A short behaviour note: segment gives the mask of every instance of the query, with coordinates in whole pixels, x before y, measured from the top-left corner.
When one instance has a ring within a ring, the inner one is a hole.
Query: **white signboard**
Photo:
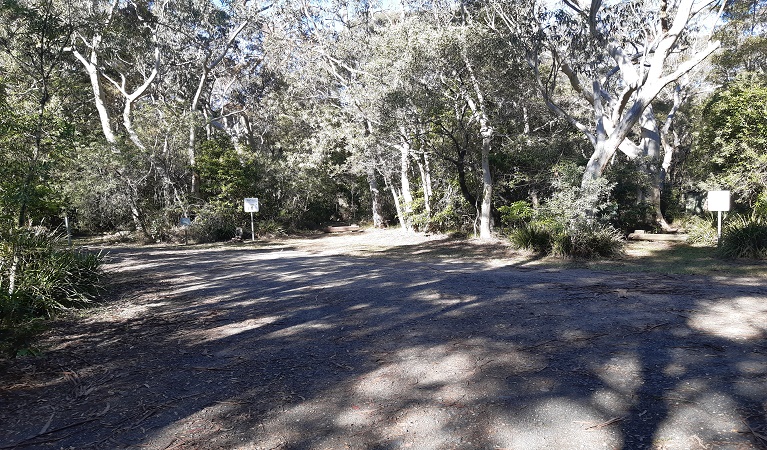
[[[244,201],[244,211],[247,212],[259,212],[259,202],[258,198],[245,198]]]
[[[730,191],[726,190],[722,191],[708,191],[708,211],[730,211]]]

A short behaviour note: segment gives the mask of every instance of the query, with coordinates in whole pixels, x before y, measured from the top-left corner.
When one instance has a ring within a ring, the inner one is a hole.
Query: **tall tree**
[[[21,170],[14,197],[18,205],[17,218],[18,226],[25,226],[30,202],[34,201],[34,192],[55,144],[58,121],[48,112],[57,89],[56,84],[65,65],[65,49],[72,33],[71,13],[69,5],[50,0],[33,0],[27,1],[7,0],[0,5],[0,19],[4,24],[0,37],[0,48],[4,51],[5,59],[4,69],[0,74],[2,82],[13,84],[15,111],[9,111],[5,120],[5,133],[11,135],[8,148],[21,150],[15,155],[5,155],[6,163],[17,164]]]
[[[657,159],[657,124],[648,108],[663,88],[677,80],[699,64],[719,47],[719,41],[708,42],[693,52],[681,53],[692,40],[698,22],[719,12],[709,4],[697,8],[694,0],[662,1],[650,3],[627,1],[604,5],[601,0],[583,1],[565,0],[565,8],[550,13],[537,5],[529,4],[526,15],[514,15],[500,2],[494,3],[493,25],[505,26],[508,36],[516,42],[527,41],[528,61],[538,80],[540,92],[549,108],[567,120],[587,137],[594,148],[582,180],[584,185],[603,174],[616,151],[620,150],[632,159],[642,156]],[[561,97],[562,87],[560,82],[564,77],[577,98]],[[632,135],[635,125],[640,125],[640,132]],[[639,144],[632,142],[631,138],[639,138]]]
[[[734,81],[738,74],[744,72],[752,72],[764,75],[767,73],[767,37],[764,32],[767,25],[767,0],[740,0],[728,2],[724,18],[725,24],[717,33],[717,38],[721,39],[723,51],[718,53],[714,58],[715,76],[717,82],[724,83]]]

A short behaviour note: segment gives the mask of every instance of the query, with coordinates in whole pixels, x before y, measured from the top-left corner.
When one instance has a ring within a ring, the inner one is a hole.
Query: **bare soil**
[[[40,340],[41,355],[0,361],[0,449],[576,449],[767,449],[767,283],[762,276],[690,275],[638,272],[631,257],[596,268],[561,266],[510,250],[505,244],[369,230],[365,232],[207,246],[110,247],[107,261],[113,290],[101,307],[59,318]],[[610,266],[624,266],[621,272],[605,270]]]

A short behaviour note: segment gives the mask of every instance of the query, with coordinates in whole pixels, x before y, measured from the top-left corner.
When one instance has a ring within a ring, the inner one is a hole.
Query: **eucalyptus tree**
[[[337,117],[343,125],[338,129],[343,131],[350,159],[349,171],[366,175],[370,193],[373,222],[376,227],[385,226],[382,211],[383,200],[379,183],[379,174],[383,174],[387,186],[398,203],[399,196],[384,162],[389,150],[380,133],[379,107],[386,85],[376,67],[370,66],[376,50],[373,41],[384,23],[377,20],[375,6],[367,2],[312,2],[303,0],[279,5],[280,17],[275,22],[270,20],[268,34],[272,36],[280,35],[277,41],[282,42],[284,56],[280,64],[287,69],[284,74],[289,84],[302,91],[304,100],[311,98],[312,102],[323,103],[335,109]],[[405,215],[401,210],[397,212],[402,224],[406,229]]]
[[[208,127],[214,124],[220,127],[228,118],[244,111],[244,98],[240,100],[232,111],[225,110],[236,96],[237,87],[241,85],[240,78],[248,78],[248,74],[258,70],[264,56],[260,44],[261,14],[270,9],[271,3],[247,1],[234,1],[221,4],[207,0],[197,0],[185,2],[171,2],[164,6],[162,37],[166,46],[171,46],[171,61],[165,74],[165,87],[186,102],[189,125],[187,152],[189,165],[193,169],[190,184],[192,195],[199,195],[199,179],[195,171],[195,150],[201,125]]]
[[[524,43],[527,51],[527,60],[538,81],[540,94],[550,109],[568,121],[588,139],[593,148],[582,179],[583,187],[603,174],[618,150],[632,159],[645,158],[657,169],[660,142],[658,125],[651,105],[662,90],[691,71],[719,47],[719,42],[708,40],[701,46],[693,46],[696,42],[695,36],[706,19],[716,17],[720,11],[713,2],[698,3],[694,0],[625,1],[609,4],[599,0],[565,0],[563,8],[551,11],[534,2],[527,2],[524,9],[512,9],[502,2],[492,2],[493,12],[488,23],[497,30],[503,29],[511,43]],[[562,84],[565,78],[569,92]],[[641,129],[635,134],[636,125]]]
[[[0,77],[4,109],[1,129],[3,144],[3,205],[17,205],[16,215],[18,226],[24,226],[27,220],[30,203],[40,200],[37,186],[41,185],[50,165],[54,150],[61,145],[65,126],[54,110],[62,100],[62,78],[67,66],[65,51],[72,33],[71,6],[54,0],[9,0],[0,4],[0,18],[4,25],[0,32],[0,48],[3,62]]]
[[[692,152],[692,161],[690,165],[699,179],[712,188],[719,189],[725,188],[732,191],[734,200],[744,210],[767,216],[767,151],[765,147],[767,137],[767,82],[753,73],[744,73],[725,87],[718,90],[703,103],[701,110],[701,119],[697,127],[696,144]]]
[[[457,151],[457,158],[452,160],[458,171],[459,184],[466,200],[475,199],[478,214],[480,238],[486,239],[491,236],[494,213],[494,183],[491,156],[499,151],[503,140],[510,134],[525,133],[524,121],[529,95],[525,87],[529,85],[527,72],[520,69],[523,64],[520,52],[514,47],[508,45],[478,20],[486,13],[479,3],[454,8],[444,5],[432,13],[435,39],[431,40],[436,57],[433,61],[438,94],[444,99],[452,120],[466,121],[466,125],[460,125],[453,130],[473,130],[476,135],[468,141],[448,132],[450,138]],[[478,142],[480,149],[478,158],[481,189],[477,195],[469,193],[465,173],[465,150],[459,148],[461,143]],[[439,126],[443,132],[448,131],[444,126]]]
[[[102,133],[111,152],[115,155],[116,173],[121,180],[129,201],[129,206],[135,227],[150,238],[143,209],[143,188],[155,170],[154,154],[134,125],[135,110],[140,101],[148,95],[161,70],[162,52],[162,43],[159,37],[160,25],[167,1],[158,3],[132,2],[122,2],[118,0],[98,0],[80,5],[77,9],[80,16],[78,26],[73,33],[69,50],[85,72],[90,83],[93,103],[98,115]],[[146,163],[138,162],[144,157],[150,158]],[[121,155],[122,150],[128,148],[132,151]],[[121,118],[117,127],[116,115]],[[163,173],[164,182],[170,182]]]
[[[148,94],[149,89],[159,73],[161,60],[161,43],[159,39],[160,22],[158,14],[163,14],[167,1],[158,4],[132,3],[123,3],[118,0],[88,2],[82,11],[81,25],[73,34],[70,50],[87,74],[92,88],[94,105],[98,112],[103,135],[114,153],[120,152],[113,117],[117,112],[109,106],[116,103],[121,114],[121,124],[127,137],[134,146],[142,150],[147,148],[133,125],[133,111],[137,101]],[[114,98],[107,98],[109,92],[115,92]]]
[[[744,72],[751,72],[763,75],[767,74],[767,0],[742,0],[730,2],[725,12],[724,19],[725,25],[717,32],[717,36],[722,42],[723,51],[717,53],[714,58],[714,69],[715,81],[722,83],[734,81],[738,74]]]

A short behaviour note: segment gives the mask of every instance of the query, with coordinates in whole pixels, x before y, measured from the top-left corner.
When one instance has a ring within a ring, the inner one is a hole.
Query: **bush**
[[[498,209],[501,216],[501,223],[507,227],[517,227],[529,222],[534,217],[535,211],[529,202],[525,201],[518,201],[508,205],[502,206]]]
[[[284,227],[277,221],[270,219],[259,221],[254,224],[255,232],[258,236],[267,236],[271,237],[275,236],[284,235],[286,232]],[[244,230],[246,235],[249,230]]]
[[[611,226],[591,224],[584,222],[577,224],[573,227],[567,228],[554,221],[535,221],[524,225],[513,230],[510,235],[511,242],[518,248],[530,250],[540,254],[579,258],[616,257],[622,254],[625,242],[620,231]]]
[[[556,237],[562,233],[560,226],[553,222],[536,221],[523,224],[512,230],[509,237],[513,245],[517,248],[529,250],[544,255],[550,254],[553,248]]]
[[[198,211],[196,216],[188,230],[189,238],[199,243],[214,242],[229,240],[234,237],[236,228],[240,227],[244,227],[245,222],[239,205],[235,206],[226,202],[212,202],[205,205]]]
[[[729,258],[767,258],[767,218],[760,216],[745,217],[743,216],[735,216],[727,222],[723,229],[719,250],[722,256]]]
[[[684,220],[683,226],[686,230],[688,235],[687,243],[697,245],[716,246],[718,242],[717,231],[714,225],[710,219],[705,219],[698,216],[692,216]]]
[[[5,325],[35,317],[52,317],[58,310],[89,305],[102,289],[101,280],[101,255],[67,249],[65,240],[60,234],[43,229],[20,229],[3,233],[0,254],[0,311],[2,315],[0,321]]]
[[[588,259],[602,257],[610,258],[622,255],[625,243],[625,241],[620,231],[611,226],[604,226],[593,224],[582,223],[557,236],[553,244],[552,253],[557,256],[566,257],[586,258]]]
[[[40,318],[49,318],[64,309],[91,305],[102,290],[101,255],[67,249],[64,236],[42,228],[30,229],[8,229],[0,231],[0,346],[14,351],[40,328]]]

